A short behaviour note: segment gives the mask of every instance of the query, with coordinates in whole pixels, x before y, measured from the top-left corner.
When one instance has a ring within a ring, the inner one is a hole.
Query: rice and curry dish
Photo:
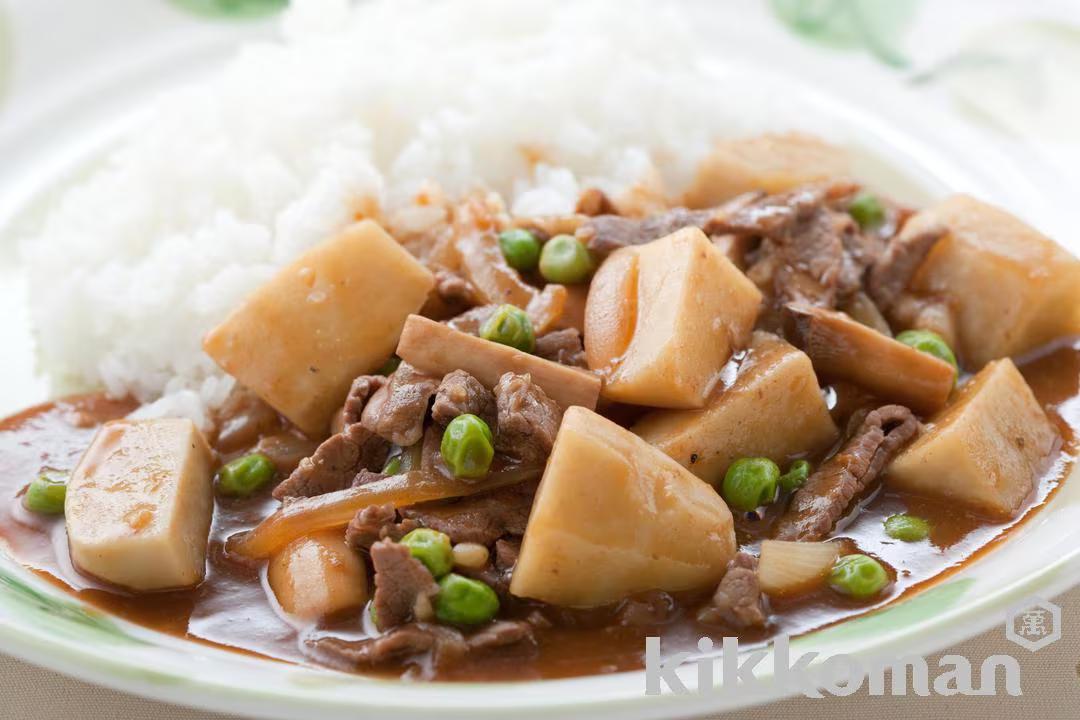
[[[529,679],[639,669],[646,636],[661,636],[665,653],[693,649],[699,636],[761,641],[837,623],[922,589],[990,548],[1039,508],[1073,469],[1080,360],[1080,261],[1008,211],[960,193],[915,208],[855,179],[843,149],[805,133],[768,132],[720,138],[680,158],[691,170],[681,187],[661,182],[662,152],[617,182],[566,175],[557,163],[575,151],[514,142],[531,178],[514,184],[478,172],[460,192],[436,164],[406,193],[355,193],[339,201],[352,212],[302,218],[287,202],[260,230],[228,193],[212,200],[182,186],[175,201],[206,233],[231,227],[218,252],[139,214],[158,201],[135,196],[133,213],[104,220],[105,232],[150,234],[141,242],[98,248],[71,230],[87,219],[76,212],[122,180],[144,179],[147,148],[130,147],[114,166],[68,199],[30,253],[31,271],[54,267],[59,253],[79,248],[84,267],[60,293],[85,293],[86,308],[38,302],[44,354],[72,358],[100,388],[31,408],[0,423],[0,534],[12,556],[86,600],[128,620],[183,637],[290,661],[422,679]],[[174,257],[172,271],[145,276],[139,308],[108,303],[91,294]],[[225,291],[181,257],[192,248],[239,283]],[[81,358],[57,327],[88,308],[101,314],[70,330],[89,337]],[[298,60],[344,40],[332,37],[265,51]],[[287,237],[299,227],[318,240],[270,249],[266,237]],[[391,185],[405,161],[419,162],[406,142],[382,180]],[[529,68],[546,88],[565,78],[562,68]],[[273,258],[253,273],[236,256]],[[253,69],[239,64],[218,91]],[[625,158],[650,156],[627,140]],[[369,21],[386,7],[351,10]],[[373,31],[359,20],[346,39]],[[324,163],[362,162],[347,152]],[[562,10],[566,27],[584,10]],[[341,137],[359,129],[349,113]],[[500,86],[481,77],[477,93]]]

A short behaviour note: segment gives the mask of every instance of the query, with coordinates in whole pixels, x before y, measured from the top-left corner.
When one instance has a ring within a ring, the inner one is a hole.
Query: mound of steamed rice
[[[432,181],[451,197],[483,185],[502,192],[517,213],[557,213],[571,210],[582,187],[597,186],[613,194],[640,183],[671,194],[689,182],[696,164],[718,137],[744,135],[790,125],[791,113],[777,112],[774,99],[737,73],[708,71],[701,64],[710,46],[683,14],[662,3],[457,1],[437,4],[397,0],[364,2],[301,0],[284,15],[280,42],[248,47],[216,77],[164,96],[96,174],[65,194],[38,235],[23,243],[33,288],[31,302],[43,367],[64,388],[97,386],[157,402],[149,412],[204,418],[205,408],[220,401],[232,384],[200,349],[201,336],[279,266],[349,222],[360,206],[374,201],[403,221],[421,228],[431,215],[411,206],[418,190]]]

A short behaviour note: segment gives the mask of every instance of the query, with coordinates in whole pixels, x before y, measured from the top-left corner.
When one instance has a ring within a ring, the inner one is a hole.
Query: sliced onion
[[[791,596],[811,591],[822,585],[842,550],[840,542],[803,542],[766,540],[762,542],[758,571],[760,586],[763,592],[774,597]]]
[[[358,511],[369,506],[389,503],[399,508],[419,503],[464,496],[496,489],[538,477],[544,468],[536,466],[518,466],[492,473],[480,480],[466,480],[444,476],[440,474],[412,471],[388,477],[356,487],[290,502],[265,519],[253,529],[231,536],[226,543],[226,552],[248,559],[265,559],[299,537],[323,530],[345,527]]]

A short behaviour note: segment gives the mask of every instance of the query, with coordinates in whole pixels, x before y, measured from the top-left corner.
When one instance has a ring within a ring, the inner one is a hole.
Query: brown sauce
[[[99,423],[125,415],[136,405],[89,394],[38,406],[0,422],[0,540],[15,559],[86,602],[139,625],[183,638],[286,661],[307,662],[303,640],[323,632],[348,637],[363,637],[360,614],[341,617],[318,628],[295,628],[277,612],[265,586],[264,570],[232,562],[223,551],[224,539],[253,526],[278,506],[267,494],[248,500],[218,499],[212,532],[206,581],[196,589],[138,596],[107,588],[73,570],[62,520],[44,519],[23,510],[20,497],[26,485],[45,466],[67,471],[75,466]],[[896,572],[896,580],[889,595],[873,606],[847,601],[827,591],[772,605],[773,623],[768,632],[796,635],[863,613],[925,588],[1005,539],[1010,530],[1038,511],[1073,468],[1080,416],[1080,348],[1080,344],[1052,346],[1020,363],[1021,371],[1063,435],[1063,449],[1038,482],[1024,513],[1010,522],[992,522],[936,500],[879,489],[842,523],[835,535],[851,539],[860,550],[880,558]],[[694,651],[699,637],[712,635],[718,646],[724,630],[697,623],[694,610],[708,593],[679,595],[674,612],[660,625],[624,626],[613,622],[614,609],[579,612],[554,611],[554,626],[539,633],[540,652],[535,660],[496,656],[440,673],[439,679],[502,680],[564,677],[638,669],[643,665],[644,637],[660,634],[665,652]],[[929,519],[934,527],[928,546],[912,547],[884,536],[880,526],[886,516],[906,511]],[[773,518],[738,517],[736,526],[740,544],[753,546],[766,535]],[[528,606],[508,610],[524,614]],[[766,637],[744,637],[750,642]]]

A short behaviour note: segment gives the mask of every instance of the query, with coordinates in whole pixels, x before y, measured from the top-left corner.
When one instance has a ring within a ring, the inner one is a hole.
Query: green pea
[[[426,566],[435,578],[439,578],[449,573],[453,566],[452,548],[450,538],[445,534],[429,528],[419,528],[409,532],[401,539],[400,543],[408,547],[412,555]]]
[[[245,497],[249,496],[264,486],[272,480],[276,472],[276,468],[272,460],[264,454],[254,453],[233,460],[226,464],[219,470],[217,486],[220,493],[224,495],[236,497]]]
[[[401,358],[393,354],[377,371],[378,375],[388,376],[395,372],[402,362]]]
[[[544,244],[539,261],[540,274],[549,282],[565,284],[578,284],[587,280],[593,268],[593,262],[588,250],[582,242],[573,236],[564,234],[553,237]]]
[[[863,230],[872,229],[881,225],[885,222],[885,210],[879,199],[875,195],[864,192],[855,197],[848,206],[848,212]]]
[[[842,594],[862,601],[880,593],[891,582],[888,573],[878,561],[866,555],[860,554],[851,554],[839,558],[830,572],[829,583],[833,589]]]
[[[958,363],[953,351],[941,336],[931,330],[913,329],[904,331],[896,336],[896,340],[915,349],[938,358],[950,364],[959,371]]]
[[[541,250],[540,243],[535,234],[526,229],[518,228],[504,231],[498,237],[501,250],[508,264],[515,269],[524,272],[532,271],[538,266]]]
[[[435,615],[441,622],[463,625],[474,625],[486,622],[494,617],[499,609],[498,597],[491,587],[483,583],[451,572],[439,581],[440,590],[435,600]]]
[[[774,500],[780,475],[778,465],[768,458],[741,458],[733,463],[727,470],[722,485],[722,495],[728,505],[742,511],[750,511]]]
[[[381,472],[385,475],[395,475],[401,472],[402,468],[402,460],[400,455],[396,455],[389,458],[384,465]]]
[[[812,470],[812,466],[808,461],[800,459],[793,462],[786,473],[779,477],[779,486],[783,492],[791,492],[801,487],[807,480]]]
[[[40,472],[38,476],[32,480],[28,487],[23,500],[25,508],[36,513],[52,515],[59,515],[64,513],[64,507],[68,477],[67,473],[48,469]]]
[[[931,529],[930,523],[922,518],[906,514],[898,514],[888,517],[884,522],[885,532],[889,537],[906,542],[916,542],[924,540],[929,536]]]
[[[531,353],[535,347],[535,336],[531,321],[526,313],[515,305],[505,304],[497,308],[484,322],[480,328],[479,335],[484,339],[513,347],[524,352]]]
[[[471,478],[480,478],[486,475],[494,455],[493,438],[492,432],[485,421],[473,414],[464,414],[456,417],[447,425],[442,438],[440,449],[444,462],[456,477]]]

